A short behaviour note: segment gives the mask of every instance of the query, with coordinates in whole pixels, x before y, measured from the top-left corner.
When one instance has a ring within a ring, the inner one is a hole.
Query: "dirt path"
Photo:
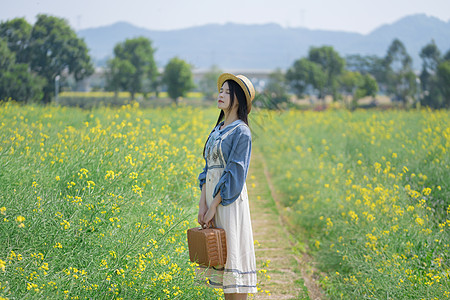
[[[312,268],[308,256],[299,252],[294,253],[295,244],[283,224],[282,218],[279,213],[278,198],[272,185],[263,156],[259,152],[254,150],[252,154],[252,160],[247,181],[249,193],[250,205],[255,244],[255,249],[258,269],[263,271],[258,272],[258,280],[261,291],[253,299],[324,299],[323,295],[312,275]]]

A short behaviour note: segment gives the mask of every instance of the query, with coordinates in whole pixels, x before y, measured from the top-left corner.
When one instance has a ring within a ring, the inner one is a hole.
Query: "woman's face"
[[[231,96],[229,87],[228,82],[224,82],[221,89],[220,89],[218,97],[218,105],[217,103],[218,108],[223,110],[224,112],[229,110],[229,108],[231,100]],[[236,98],[236,96],[234,96],[234,101],[233,106],[231,110],[238,107],[238,102]]]

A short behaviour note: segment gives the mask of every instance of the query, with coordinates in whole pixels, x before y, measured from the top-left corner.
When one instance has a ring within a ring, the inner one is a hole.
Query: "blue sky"
[[[407,15],[422,13],[436,17],[447,22],[450,18],[450,0],[379,0],[375,1],[361,0],[278,0],[274,1],[254,0],[230,0],[226,2],[213,0],[164,0],[160,1],[150,0],[58,0],[0,0],[0,22],[17,17],[25,17],[30,23],[34,23],[36,15],[40,13],[50,14],[67,19],[71,25],[76,30],[107,25],[120,21],[126,21],[138,26],[150,29],[163,30],[176,29],[212,23],[223,24],[229,22],[245,24],[253,24],[276,23],[284,27],[305,27],[311,29],[340,30],[366,34],[383,24],[391,23]]]

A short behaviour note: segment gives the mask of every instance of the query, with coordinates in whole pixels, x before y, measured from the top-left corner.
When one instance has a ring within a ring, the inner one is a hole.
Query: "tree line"
[[[354,55],[350,55],[344,58],[330,46],[311,47],[307,56],[296,60],[290,68],[284,73],[278,70],[271,74],[269,82],[265,89],[265,94],[270,96],[272,106],[276,106],[282,102],[286,102],[288,98],[287,93],[292,90],[299,98],[314,95],[320,100],[332,95],[333,100],[338,100],[345,96],[350,96],[352,100],[351,106],[355,107],[359,99],[368,96],[374,97],[380,91],[384,94],[390,96],[392,100],[397,101],[405,105],[423,105],[435,108],[450,107],[450,49],[443,57],[433,40],[421,49],[420,56],[422,60],[422,69],[420,74],[415,74],[412,67],[412,58],[407,52],[405,46],[399,39],[395,39],[388,48],[385,57]]]
[[[391,96],[392,100],[407,104],[419,104],[437,108],[450,107],[450,50],[443,56],[433,41],[423,47],[420,53],[422,68],[420,74],[415,74],[412,67],[412,60],[401,40],[395,39],[388,48],[384,57],[355,55],[342,56],[330,46],[311,47],[307,56],[296,60],[286,72],[277,70],[271,74],[262,94],[270,97],[272,105],[288,101],[288,94],[293,93],[299,97],[314,95],[320,100],[330,95],[335,101],[347,96],[352,99],[351,106],[356,107],[358,99],[368,96],[374,97],[379,92]],[[0,99],[6,100],[11,98],[17,101],[35,101],[50,102],[58,85],[70,76],[79,81],[93,74],[94,68],[84,40],[78,37],[65,19],[41,14],[34,25],[30,25],[24,18],[18,18],[0,23]],[[120,42],[114,47],[113,58],[108,60],[105,74],[106,84],[105,89],[113,92],[129,91],[133,100],[138,92],[146,97],[151,93],[157,95],[164,85],[170,97],[175,101],[194,88],[192,66],[183,60],[175,57],[168,62],[160,75],[154,59],[155,48],[147,37],[137,37]],[[200,84],[200,88],[206,97],[212,97],[216,88],[215,82],[220,70],[215,66],[204,77]]]
[[[137,37],[139,38],[127,39],[123,42],[117,44],[114,49],[114,57],[107,62],[106,83],[106,89],[116,93],[121,90],[130,92],[132,100],[135,98],[136,93],[142,93],[146,99],[149,93],[154,93],[158,95],[161,85],[165,85],[170,98],[171,98],[177,103],[180,97],[186,96],[187,92],[194,88],[191,66],[183,60],[177,57],[172,58],[165,67],[164,72],[159,74],[154,58],[154,49],[150,40],[144,37]]]
[[[60,84],[70,76],[79,81],[93,74],[94,68],[84,40],[78,37],[75,32],[64,19],[43,14],[39,14],[35,24],[31,25],[23,18],[18,18],[0,23],[0,100],[12,99],[23,102],[38,101],[49,104]],[[159,74],[154,59],[154,49],[149,39],[142,37],[127,40],[116,45],[114,49],[114,57],[108,61],[108,67],[106,73],[106,89],[110,91],[129,91],[133,100],[137,92],[146,95],[151,92],[157,92],[161,85],[165,85],[170,97],[176,101],[194,87],[191,66],[186,62],[176,57],[170,60],[166,66],[163,74]]]
[[[85,42],[77,36],[65,20],[55,17],[41,14],[37,16],[37,22],[32,26],[23,18],[18,18],[5,22],[0,23],[0,99],[12,98],[18,101],[41,100],[45,103],[50,102],[54,92],[55,80],[65,71],[73,75],[76,80],[80,80],[92,74],[94,70]]]

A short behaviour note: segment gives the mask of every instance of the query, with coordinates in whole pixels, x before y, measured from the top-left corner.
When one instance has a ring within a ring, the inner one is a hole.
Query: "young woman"
[[[216,126],[210,134],[205,145],[203,153],[206,163],[205,168],[198,178],[200,183],[201,193],[199,204],[198,222],[204,227],[209,227],[213,222],[216,227],[224,229],[226,233],[227,249],[227,260],[225,266],[199,269],[206,278],[209,286],[223,289],[226,300],[247,299],[247,293],[257,293],[256,282],[256,266],[247,190],[245,182],[250,162],[251,148],[251,134],[248,124],[248,116],[255,93],[252,83],[244,76],[225,73],[219,76],[217,85],[219,90],[217,106],[221,110]]]

